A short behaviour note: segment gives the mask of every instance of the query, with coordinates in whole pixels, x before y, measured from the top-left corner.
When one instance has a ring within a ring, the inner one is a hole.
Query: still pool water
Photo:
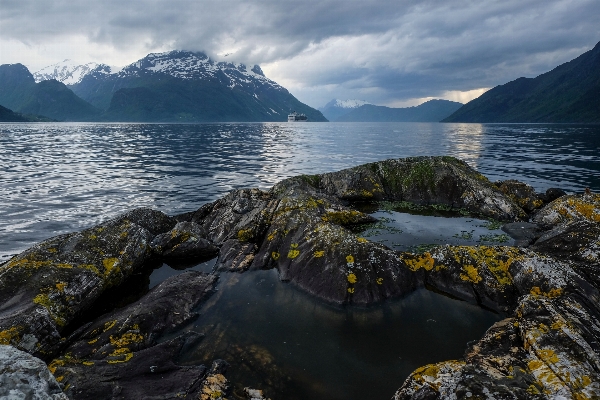
[[[285,283],[279,282],[276,269],[242,274],[222,273],[216,294],[197,310],[201,315],[195,323],[186,327],[206,335],[197,345],[187,350],[181,361],[185,364],[209,363],[218,357],[231,363],[227,376],[235,386],[233,392],[241,394],[244,386],[261,388],[273,399],[347,399],[389,399],[415,367],[439,361],[462,358],[467,341],[478,339],[500,316],[477,306],[422,289],[407,296],[370,308],[347,307],[343,308],[327,305]]]
[[[377,160],[424,155],[449,155],[459,157],[491,179],[521,179],[541,191],[553,186],[572,192],[600,189],[600,127],[591,125],[508,125],[400,123],[220,124],[173,125],[155,124],[54,124],[0,124],[0,262],[48,237],[89,227],[134,207],[148,206],[173,214],[194,210],[234,189],[248,187],[270,188],[277,181],[295,175],[329,172]],[[217,292],[197,310],[200,318],[181,329],[204,333],[202,341],[187,349],[180,362],[187,364],[209,363],[219,357],[232,364],[227,375],[234,385],[232,397],[236,399],[245,385],[264,389],[272,399],[389,399],[412,370],[425,364],[462,357],[468,341],[479,339],[488,327],[503,317],[473,305],[423,289],[404,297],[366,308],[332,307],[279,280],[275,270],[221,274]],[[485,221],[457,215],[435,215],[395,210],[370,210],[380,223],[362,228],[365,235],[395,249],[415,251],[423,244],[510,244],[497,227]],[[139,282],[152,288],[169,276],[183,272],[184,267],[163,265]],[[187,267],[211,273],[214,260]]]

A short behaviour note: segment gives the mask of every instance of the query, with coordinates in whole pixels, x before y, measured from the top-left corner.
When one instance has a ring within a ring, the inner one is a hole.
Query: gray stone
[[[31,399],[32,400],[68,400],[68,398],[62,391],[58,383],[43,361],[27,353],[8,345],[0,345],[0,399],[13,400]]]

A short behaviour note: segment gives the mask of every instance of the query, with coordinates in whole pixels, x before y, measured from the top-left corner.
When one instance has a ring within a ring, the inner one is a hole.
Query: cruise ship
[[[308,117],[304,114],[300,114],[295,111],[294,111],[288,115],[288,122],[294,122],[303,121],[307,121]]]

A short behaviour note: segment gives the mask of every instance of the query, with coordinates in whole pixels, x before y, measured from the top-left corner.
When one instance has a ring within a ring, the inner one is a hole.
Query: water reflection
[[[244,386],[260,387],[270,398],[301,399],[389,399],[413,369],[426,364],[461,357],[467,342],[479,338],[500,316],[467,303],[451,299],[423,289],[401,299],[394,300],[372,308],[337,308],[324,304],[280,281],[275,270],[239,274],[223,273],[216,293],[199,309],[200,318],[189,328],[205,334],[203,340],[187,350],[182,360],[186,364],[209,363],[212,359],[221,358],[232,363],[227,375],[235,385],[234,391],[239,394]]]
[[[454,145],[453,155],[468,162],[470,166],[476,169],[479,169],[479,160],[483,151],[484,127],[482,124],[453,124],[449,125],[443,124],[442,126],[447,130],[447,134],[452,137],[451,141]]]

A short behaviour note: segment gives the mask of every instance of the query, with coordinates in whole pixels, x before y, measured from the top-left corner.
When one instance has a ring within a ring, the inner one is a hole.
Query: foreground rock
[[[217,361],[212,367],[177,365],[177,354],[201,336],[193,331],[173,338],[167,335],[195,317],[191,310],[211,292],[216,276],[189,272],[169,279],[136,302],[84,324],[88,312],[102,301],[102,295],[114,288],[123,288],[127,278],[161,260],[197,260],[219,254],[216,271],[242,271],[277,268],[282,279],[323,300],[338,304],[371,304],[406,294],[425,285],[505,314],[507,319],[491,328],[479,342],[469,347],[464,359],[427,366],[416,370],[396,393],[395,399],[416,398],[594,398],[600,395],[600,196],[592,194],[563,196],[542,207],[557,191],[542,196],[517,181],[505,181],[496,186],[466,164],[452,157],[422,157],[373,163],[330,174],[296,177],[281,182],[267,192],[256,189],[238,190],[198,210],[171,218],[153,210],[139,209],[87,230],[46,240],[0,266],[0,344],[12,345],[51,362],[50,368],[71,398],[221,398],[229,386],[223,374],[226,364]],[[524,238],[531,247],[473,246],[444,246],[423,254],[400,253],[356,235],[349,227],[374,221],[372,217],[352,208],[354,201],[403,201],[460,210],[471,215],[510,222],[528,218],[527,211],[535,214]],[[246,392],[246,396],[257,397],[259,392]]]
[[[43,361],[11,346],[5,345],[0,345],[0,398],[5,399],[28,399],[51,400],[67,400],[68,398],[62,391],[58,383]]]
[[[537,251],[503,247],[445,247],[417,258],[414,263],[425,270],[427,282],[439,289],[507,313],[511,317],[491,327],[482,339],[467,350],[464,360],[449,361],[420,368],[413,373],[395,395],[394,399],[500,398],[505,399],[547,398],[592,399],[600,397],[600,266],[598,255],[600,233],[595,210],[600,209],[600,196],[578,195],[559,199],[542,209],[536,218],[542,222],[559,224],[531,247]]]
[[[0,267],[0,344],[9,344],[47,360],[56,354],[61,344],[61,334],[68,325],[93,305],[106,290],[119,285],[135,272],[145,267],[153,255],[149,245],[155,235],[170,230],[176,222],[162,213],[148,209],[138,209],[92,228],[79,232],[60,236],[47,240],[16,256]]]
[[[192,332],[164,341],[165,336],[198,316],[191,311],[212,293],[217,276],[190,271],[170,278],[154,288],[137,302],[104,316],[85,326],[69,338],[70,343],[61,356],[50,363],[49,368],[65,388],[64,392],[72,398],[83,399],[95,399],[115,397],[124,398],[170,398],[200,395],[207,372],[204,366],[183,367],[176,364],[176,359],[182,349],[199,339],[201,335]]]

